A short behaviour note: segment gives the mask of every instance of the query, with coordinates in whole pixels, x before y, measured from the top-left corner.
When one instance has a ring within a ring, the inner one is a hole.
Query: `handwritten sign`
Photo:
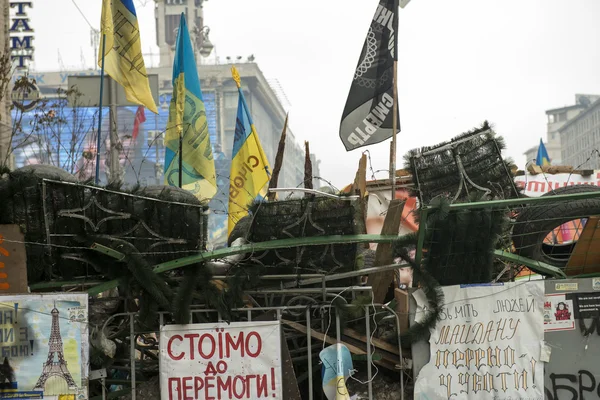
[[[243,323],[194,324],[186,325],[166,325],[160,328],[160,376],[161,398],[165,400],[218,399],[282,399],[281,362],[281,329],[278,321],[257,322]]]
[[[431,333],[430,344],[431,354],[429,363],[420,371],[415,387],[415,399],[512,399],[516,398],[543,399],[544,382],[544,368],[540,358],[544,329],[543,318],[544,290],[543,281],[532,281],[525,283],[509,283],[502,285],[473,286],[465,287],[453,286],[443,288],[446,306],[441,314],[441,319]]]
[[[10,225],[0,225],[0,294],[5,294],[28,293],[28,288],[26,258],[26,251],[24,243],[24,236],[21,232],[19,226],[14,224]]]

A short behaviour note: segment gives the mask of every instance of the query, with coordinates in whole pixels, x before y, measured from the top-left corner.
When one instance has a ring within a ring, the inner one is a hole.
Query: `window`
[[[555,118],[553,114],[549,114],[551,115],[548,115],[548,123],[551,124],[555,122]]]
[[[558,115],[558,121],[565,121],[567,120],[567,116],[566,112],[564,112],[559,114]]]
[[[175,45],[176,37],[180,21],[180,15],[166,15],[165,18],[165,39],[164,37],[166,43],[171,46]]]

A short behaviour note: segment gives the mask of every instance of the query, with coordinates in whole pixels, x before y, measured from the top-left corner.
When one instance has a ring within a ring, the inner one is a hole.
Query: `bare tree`
[[[13,106],[13,120],[10,138],[11,147],[7,156],[12,153],[20,159],[23,164],[42,164],[53,165],[67,171],[72,174],[80,175],[88,169],[89,164],[94,163],[97,115],[98,111],[81,103],[82,94],[74,87],[67,89],[58,88],[54,97],[39,99],[35,109],[26,112],[23,108]],[[15,88],[25,88],[34,81],[25,76],[18,79],[15,83]]]

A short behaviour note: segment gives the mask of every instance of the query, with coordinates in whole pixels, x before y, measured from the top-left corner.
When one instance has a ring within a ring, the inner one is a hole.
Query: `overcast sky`
[[[600,94],[600,0],[412,0],[399,16],[399,105],[402,131],[398,138],[398,166],[402,166],[402,156],[410,149],[447,140],[488,120],[507,141],[507,152],[521,168],[525,165],[524,151],[537,144],[546,131],[545,110],[575,103],[575,93]],[[321,160],[321,175],[340,187],[352,182],[362,150],[370,150],[374,170],[388,169],[389,141],[347,153],[338,136],[341,115],[364,39],[378,2],[374,0],[210,0],[205,3],[205,24],[210,27],[211,38],[219,58],[254,55],[259,66],[268,78],[278,78],[290,102],[290,126],[299,141],[310,140],[311,148]],[[94,62],[88,25],[75,6],[77,4],[94,28],[99,28],[101,0],[52,0],[34,2],[34,9],[29,12],[35,35],[35,71],[90,68]],[[154,16],[154,2],[150,0],[134,0],[140,24],[144,52],[157,52]],[[386,172],[378,172],[377,178],[386,178]],[[64,65],[59,64],[59,51]]]

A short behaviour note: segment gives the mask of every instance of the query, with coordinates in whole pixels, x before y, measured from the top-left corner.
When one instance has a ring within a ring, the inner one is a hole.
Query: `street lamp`
[[[201,56],[205,58],[210,55],[214,47],[212,43],[209,38],[210,29],[208,26],[204,26],[199,29],[196,27],[194,28],[194,32],[198,46],[198,50]]]

